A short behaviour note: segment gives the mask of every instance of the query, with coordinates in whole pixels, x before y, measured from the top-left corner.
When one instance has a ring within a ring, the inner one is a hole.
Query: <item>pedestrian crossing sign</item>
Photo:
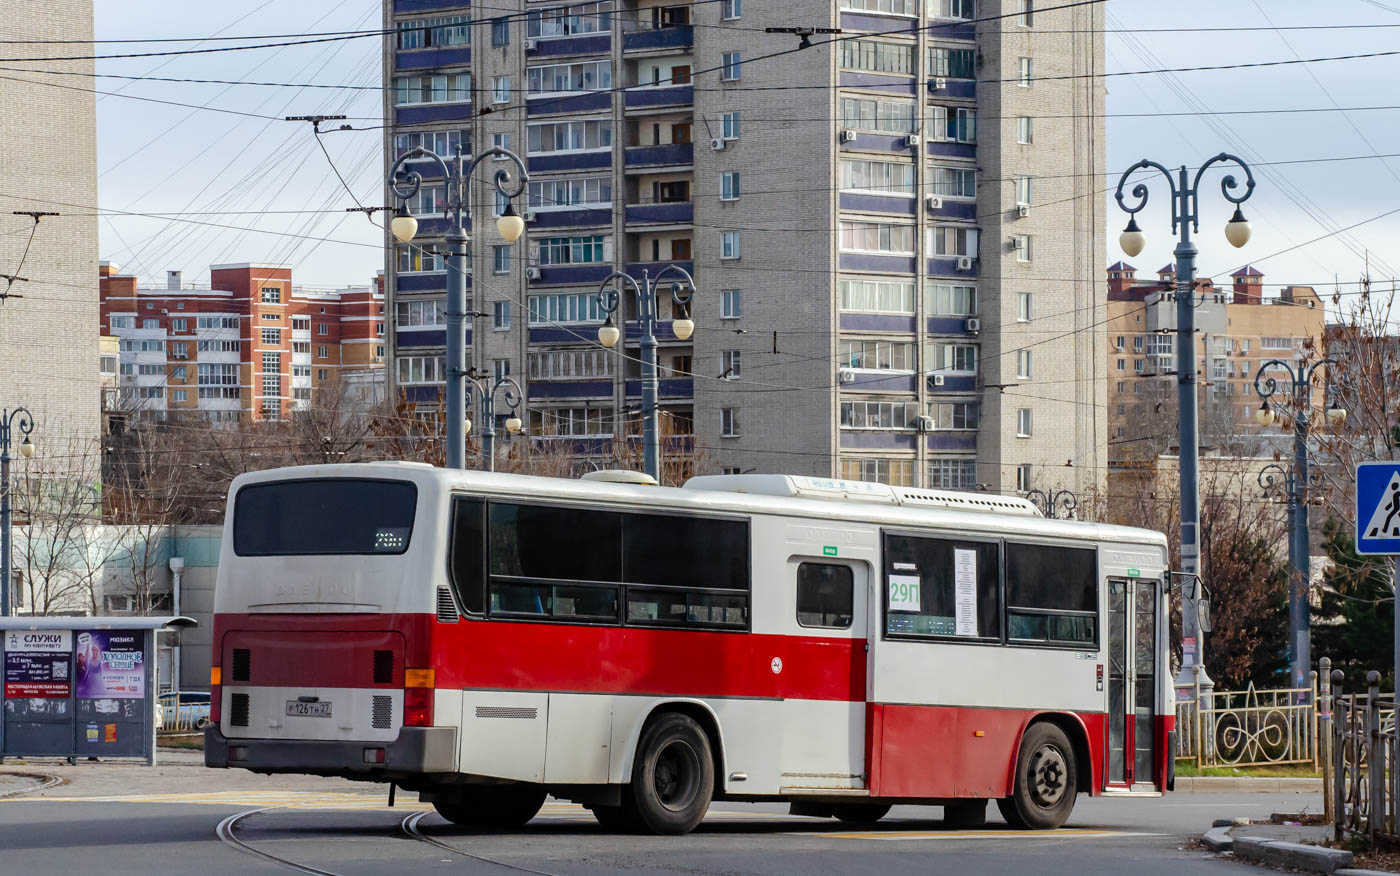
[[[1400,555],[1400,462],[1377,462],[1358,464],[1356,481],[1357,505],[1357,527],[1356,548],[1359,555]]]

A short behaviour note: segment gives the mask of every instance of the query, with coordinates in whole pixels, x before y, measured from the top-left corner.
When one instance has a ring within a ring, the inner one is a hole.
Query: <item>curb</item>
[[[1234,840],[1229,834],[1230,827],[1215,827],[1205,833],[1202,839],[1203,845],[1209,850],[1218,854],[1233,851]]]
[[[39,784],[31,787],[0,793],[0,799],[6,799],[36,792],[60,785],[65,784],[67,780],[61,777],[42,773],[4,770],[2,774],[10,776],[18,776],[37,780]]]
[[[1281,793],[1320,793],[1322,789],[1322,778],[1315,778],[1177,777],[1175,781],[1175,793],[1218,793],[1241,792]]]
[[[1236,856],[1242,859],[1279,868],[1297,869],[1328,874],[1348,869],[1353,862],[1352,852],[1290,842],[1270,840],[1259,837],[1235,837],[1232,850]]]

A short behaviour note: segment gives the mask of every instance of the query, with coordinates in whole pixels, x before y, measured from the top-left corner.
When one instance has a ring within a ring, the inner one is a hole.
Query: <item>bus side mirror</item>
[[[1197,610],[1199,627],[1202,632],[1207,633],[1212,632],[1211,613],[1211,603],[1209,597],[1203,596],[1197,602]]]

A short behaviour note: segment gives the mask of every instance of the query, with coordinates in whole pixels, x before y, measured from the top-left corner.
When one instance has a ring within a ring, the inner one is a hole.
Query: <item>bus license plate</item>
[[[332,702],[316,702],[286,701],[286,715],[302,717],[331,717],[332,711]]]

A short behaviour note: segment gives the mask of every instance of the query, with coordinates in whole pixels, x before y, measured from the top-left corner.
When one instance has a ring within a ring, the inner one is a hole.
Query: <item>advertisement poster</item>
[[[977,592],[976,588],[977,572],[977,555],[975,550],[954,548],[955,585],[955,608],[956,636],[977,636]]]
[[[6,698],[67,698],[71,692],[71,657],[72,631],[36,631],[14,630],[5,632],[4,667],[4,693]]]
[[[144,697],[145,673],[143,644],[144,631],[95,631],[78,632],[76,656],[77,694],[78,698],[104,698],[131,699]]]

